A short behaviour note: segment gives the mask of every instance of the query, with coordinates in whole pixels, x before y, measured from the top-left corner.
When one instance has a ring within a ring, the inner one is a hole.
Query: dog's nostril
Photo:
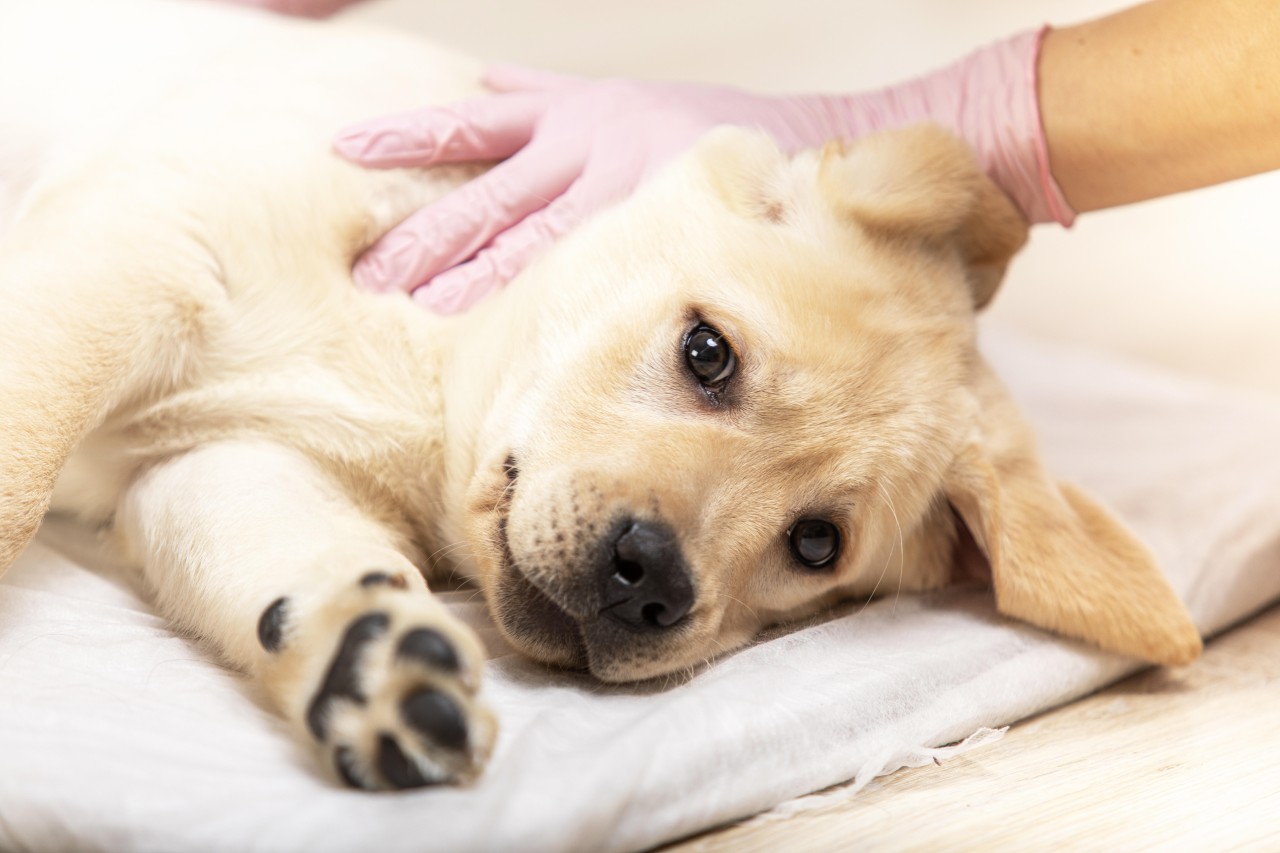
[[[641,616],[644,621],[651,626],[656,627],[666,627],[671,623],[663,618],[667,607],[660,603],[650,603],[645,605],[641,609]]]
[[[644,569],[637,563],[624,560],[617,560],[615,575],[623,582],[628,585],[633,585],[640,582],[644,577]]]

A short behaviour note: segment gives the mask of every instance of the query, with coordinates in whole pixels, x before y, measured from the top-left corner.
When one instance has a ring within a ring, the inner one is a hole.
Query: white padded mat
[[[834,618],[763,641],[664,691],[610,689],[575,675],[544,670],[509,653],[483,625],[483,610],[463,593],[454,598],[491,643],[486,690],[503,723],[496,757],[475,788],[373,795],[341,790],[324,782],[241,677],[217,666],[189,640],[177,637],[128,589],[58,554],[45,534],[0,583],[0,850],[208,851],[607,850],[645,848],[855,777],[861,780],[920,761],[921,750],[959,740],[982,726],[999,726],[1079,696],[1133,669],[1133,664],[1004,620],[982,590],[962,589],[853,606]],[[987,350],[1035,423],[1053,471],[1088,487],[1118,511],[1150,544],[1203,630],[1212,634],[1280,596],[1280,406],[1099,359],[988,333]]]

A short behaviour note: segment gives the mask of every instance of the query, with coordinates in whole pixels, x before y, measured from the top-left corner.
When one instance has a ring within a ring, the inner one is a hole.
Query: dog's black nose
[[[618,531],[609,559],[604,560],[601,570],[603,613],[626,626],[635,629],[666,629],[677,623],[692,607],[695,595],[692,579],[673,531],[660,522],[628,520],[614,529]]]

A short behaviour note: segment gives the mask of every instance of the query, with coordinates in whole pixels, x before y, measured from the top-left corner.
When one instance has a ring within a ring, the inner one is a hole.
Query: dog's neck
[[[524,282],[522,277],[462,314],[443,318],[425,316],[417,325],[437,362],[443,433],[446,451],[438,456],[427,476],[437,484],[442,517],[431,522],[442,542],[455,542],[463,538],[460,518],[468,486],[479,467],[493,462],[483,455],[495,451],[480,444],[496,399],[511,382],[519,383],[538,329],[538,301],[535,289]]]

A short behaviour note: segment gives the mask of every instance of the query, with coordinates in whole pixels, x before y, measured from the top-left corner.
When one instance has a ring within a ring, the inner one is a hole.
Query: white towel
[[[191,641],[174,635],[132,592],[56,553],[42,540],[0,582],[0,850],[308,851],[379,850],[621,850],[655,845],[855,777],[859,781],[945,755],[929,751],[986,727],[1001,726],[1086,693],[1136,668],[1136,663],[1058,639],[996,615],[989,593],[975,587],[850,605],[838,616],[764,640],[665,690],[612,688],[526,662],[504,648],[469,595],[454,594],[455,607],[479,627],[491,647],[486,690],[503,724],[496,754],[483,779],[473,788],[370,794],[341,790],[322,780],[242,677],[218,667]],[[1280,405],[1087,356],[988,333],[986,349],[1035,423],[1052,470],[1103,497],[1151,546],[1205,633],[1218,631],[1280,596]]]

